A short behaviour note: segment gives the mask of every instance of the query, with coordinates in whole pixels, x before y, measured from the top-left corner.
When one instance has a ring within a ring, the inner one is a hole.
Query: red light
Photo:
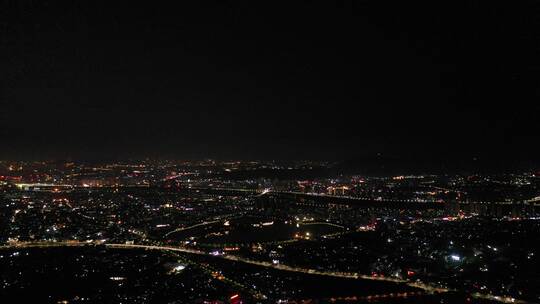
[[[239,297],[239,295],[237,294],[234,295],[229,298],[232,300]]]

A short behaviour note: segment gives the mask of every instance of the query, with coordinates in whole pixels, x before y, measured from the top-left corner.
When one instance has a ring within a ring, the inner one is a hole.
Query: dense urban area
[[[500,174],[404,175],[389,176],[339,174],[331,162],[182,161],[147,161],[116,163],[46,162],[0,161],[0,297],[48,303],[247,303],[381,302],[388,303],[523,303],[540,301],[540,258],[536,248],[540,241],[540,173],[532,171]]]

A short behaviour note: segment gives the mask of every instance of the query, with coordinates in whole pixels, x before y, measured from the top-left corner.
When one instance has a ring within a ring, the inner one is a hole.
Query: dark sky
[[[536,1],[449,1],[444,3],[376,0],[372,1],[236,2],[177,1],[169,5],[148,1],[140,6],[138,1],[27,1],[0,1],[0,110],[0,156],[6,158],[97,158],[149,156],[175,158],[352,159],[380,154],[401,157],[452,159],[479,157],[502,159],[538,160],[540,141],[538,122],[540,115],[540,3]]]

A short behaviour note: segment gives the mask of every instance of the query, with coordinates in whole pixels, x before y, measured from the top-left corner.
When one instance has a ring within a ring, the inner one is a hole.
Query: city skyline
[[[540,1],[497,2],[473,0],[452,2],[359,0],[353,1],[302,1],[276,2],[204,1],[0,0],[0,298],[2,302],[68,304],[115,303],[271,304],[276,303],[424,303],[517,304],[540,303],[540,127]]]
[[[536,247],[540,220],[540,172],[526,171],[503,174],[426,174],[377,176],[340,172],[335,163],[308,161],[297,162],[189,161],[147,161],[101,163],[71,162],[0,161],[0,264],[5,270],[0,273],[0,295],[4,298],[38,302],[99,302],[275,303],[307,301],[335,302],[460,303],[534,303],[540,298],[536,270],[540,261]],[[321,175],[333,169],[341,174]]]

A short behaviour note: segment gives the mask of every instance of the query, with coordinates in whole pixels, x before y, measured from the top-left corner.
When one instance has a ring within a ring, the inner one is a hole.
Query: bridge
[[[15,185],[18,189],[26,191],[51,191],[70,190],[74,188],[74,186],[65,184],[42,183],[16,183]]]
[[[294,201],[305,200],[322,204],[331,204],[346,205],[370,208],[412,209],[418,209],[422,210],[431,209],[459,209],[459,206],[500,206],[506,210],[513,207],[540,207],[540,196],[528,200],[516,201],[449,201],[435,200],[413,199],[380,199],[364,197],[343,196],[315,193],[309,193],[290,191],[280,191],[268,189],[261,189],[221,188],[199,187],[180,188],[178,191],[192,192],[196,192],[227,196],[235,196],[248,195],[254,198],[262,198],[266,197]]]
[[[427,209],[455,209],[461,206],[477,206],[482,205],[497,206],[501,206],[506,209],[514,207],[525,207],[540,208],[540,196],[535,197],[527,200],[513,201],[451,201],[416,199],[391,199],[364,197],[344,196],[315,193],[308,193],[292,191],[286,191],[272,190],[268,188],[264,189],[254,189],[210,187],[163,188],[156,187],[162,189],[170,191],[191,192],[196,192],[227,196],[249,196],[253,198],[273,198],[294,201],[309,201],[320,204],[332,204],[356,206],[360,207],[371,208],[412,209],[426,210]],[[17,188],[24,191],[61,191],[84,190],[115,189],[119,187],[113,186],[94,187],[83,185],[50,184],[40,183],[16,183]],[[121,186],[120,188],[138,189],[139,188],[150,188],[147,184],[146,186]]]
[[[357,206],[379,208],[410,209],[443,209],[445,206],[444,202],[432,200],[400,200],[378,199],[359,197],[327,195],[329,194],[308,193],[289,191],[279,191],[267,189],[260,190],[252,189],[224,188],[194,187],[188,188],[181,188],[177,191],[191,192],[195,192],[211,194],[227,196],[236,196],[247,195],[256,198],[268,197],[294,201],[303,200],[309,200],[317,203],[326,204],[336,204]]]

